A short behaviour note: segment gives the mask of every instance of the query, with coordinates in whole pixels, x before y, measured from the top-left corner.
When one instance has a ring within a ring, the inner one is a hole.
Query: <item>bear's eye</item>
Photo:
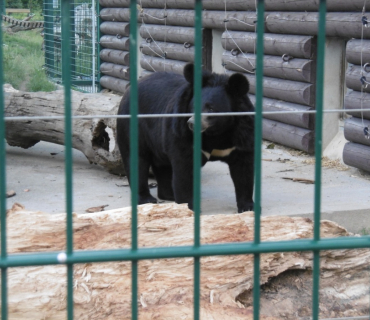
[[[206,107],[209,112],[214,112],[214,109],[212,108],[213,107],[207,104]]]

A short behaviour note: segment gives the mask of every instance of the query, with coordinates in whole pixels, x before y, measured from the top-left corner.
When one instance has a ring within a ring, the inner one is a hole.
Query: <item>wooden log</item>
[[[263,115],[264,118],[288,124],[302,128],[309,129],[314,129],[314,116],[311,114],[300,113],[288,114],[280,114],[278,113],[273,115]],[[270,99],[263,97],[263,111],[270,111],[274,112],[283,111],[305,111],[312,110],[312,107],[286,102],[279,100]],[[254,95],[248,95],[252,103],[255,104],[256,98]]]
[[[296,149],[304,151],[311,154],[314,153],[314,132],[311,130],[305,129],[275,121],[267,119],[263,119],[263,138],[270,141],[278,143]]]
[[[147,70],[152,72],[161,71],[173,72],[181,74],[183,74],[183,71],[184,67],[187,63],[187,62],[175,60],[165,59],[149,56],[142,54],[141,56],[140,63],[141,67]]]
[[[346,144],[345,144],[343,152],[343,162],[347,165],[370,172],[370,147],[362,144],[352,143],[354,142],[350,142]]]
[[[363,93],[355,91],[351,91],[346,94],[344,100],[344,109],[349,110],[347,113],[352,116],[360,118],[364,117],[366,119],[370,120],[370,95],[367,93]],[[361,112],[355,112],[349,111],[352,109],[362,109],[364,110],[361,114]],[[368,110],[367,113],[365,110]]]
[[[312,251],[269,253],[261,254],[260,265],[261,276],[259,282],[261,293],[260,320],[296,319],[311,310],[312,296],[312,270],[313,264]],[[200,314],[202,320],[253,320],[253,311],[248,298],[253,287],[253,255],[201,257]],[[174,258],[174,259],[140,260],[138,264],[138,309],[141,319],[193,319],[193,258]],[[84,263],[74,265],[74,314],[77,319],[131,319],[131,261],[118,262]],[[320,252],[320,318],[339,317],[344,316],[359,316],[368,314],[368,287],[364,283],[370,261],[369,249],[349,249],[345,250],[326,250]],[[8,269],[8,306],[10,319],[39,319],[40,315],[46,319],[66,319],[66,265],[52,265]],[[49,251],[54,252],[65,251],[65,214],[48,214],[41,212],[30,212],[17,203],[7,214],[8,250],[9,255]],[[193,246],[193,214],[186,206],[168,203],[158,205],[148,204],[138,208],[139,247]],[[87,214],[73,214],[74,249],[82,251],[123,248],[128,249],[131,244],[131,207]],[[250,211],[237,215],[201,215],[201,244],[207,244],[254,241],[254,215]],[[261,216],[261,241],[284,241],[313,238],[313,223],[310,219],[299,217],[275,216],[267,217]],[[345,237],[349,235],[345,229],[330,221],[321,221],[321,238]],[[273,294],[275,306],[271,308],[271,287],[275,288]]]
[[[346,87],[356,91],[361,91],[369,93],[370,91],[370,85],[363,84],[361,80],[363,76],[365,81],[370,83],[370,67],[368,72],[367,73],[364,69],[362,73],[362,68],[359,66],[353,65],[349,65],[346,71]]]
[[[273,12],[268,14],[266,21],[266,27],[268,32],[275,33],[289,34],[312,35],[317,35],[318,25],[318,13],[308,12]],[[361,38],[362,32],[362,28],[364,38],[370,38],[370,28],[363,28],[361,22],[362,16],[362,12],[329,12],[326,16],[326,36],[332,37],[353,38]]]
[[[105,48],[118,50],[125,51],[129,51],[129,38],[127,37],[115,36],[109,35],[105,35],[100,38],[100,42],[101,46]]]
[[[154,73],[154,71],[150,71],[143,69],[140,75],[140,77],[144,77],[150,75]]]
[[[129,23],[120,22],[116,22],[104,21],[106,22],[102,22],[100,26],[100,30],[103,34],[112,35],[120,35],[124,37],[128,37],[129,35]]]
[[[268,11],[317,11],[319,6],[318,1],[316,0],[295,1],[277,0],[265,0],[265,9]],[[194,9],[194,0],[141,0],[142,8],[163,8],[166,6],[167,8],[184,9]],[[358,11],[362,10],[364,3],[362,0],[346,1],[348,0],[327,0],[327,11]],[[243,11],[252,10],[256,11],[256,4],[255,0],[246,0],[242,1],[238,0],[227,0],[226,5],[227,10],[239,10]],[[204,9],[209,10],[225,10],[225,0],[203,0],[202,3]],[[129,6],[129,0],[100,0],[100,4],[104,7],[117,7],[124,8]]]
[[[129,52],[125,51],[116,50],[110,49],[104,49],[100,51],[100,57],[102,61],[108,62],[116,64],[129,66]]]
[[[115,91],[115,92],[123,94],[125,92],[129,85],[130,84],[129,81],[106,75],[101,77],[100,82],[101,86],[102,86],[105,88]]]
[[[315,81],[315,64],[313,60],[299,59],[293,59],[286,61],[281,57],[276,56],[264,55],[264,67],[263,74],[268,77],[311,83]],[[241,53],[240,51],[225,51],[222,56],[222,61],[226,68],[226,69],[239,72],[253,72],[254,74],[256,63],[256,54]]]
[[[130,79],[130,69],[129,67],[115,64],[107,63],[106,64],[105,62],[100,65],[100,70],[103,74],[114,77],[129,81]]]
[[[315,87],[311,84],[306,83],[287,80],[275,79],[277,78],[264,77],[263,81],[264,91],[264,97],[270,98],[272,99],[281,100],[293,103],[310,106],[315,106]],[[244,73],[244,75],[248,78],[250,85],[250,93],[255,95],[256,89],[256,79],[255,75]],[[232,74],[236,72],[226,70],[226,74]]]
[[[370,139],[368,139],[365,135],[364,131],[365,127],[369,127],[370,125],[370,120],[352,117],[352,118],[347,119],[345,120],[344,129],[344,137],[349,141],[365,145],[370,146]]]
[[[363,65],[367,63],[370,63],[370,40],[351,39],[347,42],[346,49],[346,56],[347,62],[358,65]],[[362,60],[361,58],[362,55]]]
[[[246,12],[232,11],[226,12],[226,18],[224,11],[203,11],[202,17],[203,27],[213,29],[225,29],[224,20],[228,19],[228,27],[230,30],[255,31],[256,12]],[[170,9],[166,10],[160,9],[144,9],[143,12],[138,12],[138,20],[148,24],[157,24],[190,27],[194,26],[194,10]],[[101,18],[105,21],[109,21],[130,22],[130,13],[129,9],[123,8],[105,8],[101,10]]]
[[[143,41],[140,48],[142,53],[150,56],[159,57],[165,57],[169,59],[185,61],[190,62],[194,61],[194,47],[185,46],[182,44],[173,43],[165,42],[158,41],[152,42]]]
[[[192,45],[194,44],[194,28],[190,27],[180,27],[157,25],[153,25],[155,24],[149,25],[143,24],[140,28],[140,33],[141,37],[145,39],[149,39],[153,38],[158,41],[166,41],[174,43],[182,43],[180,44],[188,43]]]
[[[91,163],[102,166],[112,173],[120,174],[124,174],[124,171],[118,148],[116,144],[115,131],[116,123],[115,119],[96,118],[94,119],[75,119],[73,122],[73,128],[72,147],[82,152]],[[64,116],[64,94],[62,90],[50,92],[27,92],[17,91],[9,85],[5,85],[5,117],[24,116],[29,116],[33,117],[42,116]],[[7,121],[6,126],[6,139],[9,145],[27,149],[35,145],[40,141],[44,141],[64,145],[64,119],[52,119],[50,120],[41,120]],[[109,115],[116,114],[121,98],[115,95],[107,94],[89,94],[72,91],[72,113],[76,116],[90,116],[94,114],[105,115]]]

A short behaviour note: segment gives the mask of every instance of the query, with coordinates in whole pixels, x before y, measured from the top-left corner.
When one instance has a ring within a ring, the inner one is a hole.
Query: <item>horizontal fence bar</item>
[[[40,120],[63,120],[65,116],[17,116],[15,117],[4,117],[4,121],[17,121]],[[194,115],[194,113],[183,113],[179,114],[138,114],[138,118],[161,118],[184,117],[190,117]],[[93,119],[98,118],[109,119],[122,118],[124,119],[132,117],[129,115],[86,115],[82,116],[72,116],[72,119]],[[318,113],[314,110],[309,110],[305,111],[270,111],[262,112],[263,115],[290,114],[314,114]],[[255,115],[257,112],[233,112],[229,113],[219,113],[211,114],[212,117],[223,116],[244,116]],[[324,110],[323,113],[335,113],[358,112],[370,112],[370,110],[359,109],[343,110],[337,110],[334,109],[330,110]],[[202,113],[201,116],[210,116],[210,113]]]
[[[202,245],[198,247],[190,246],[139,248],[137,250],[125,249],[98,250],[74,251],[69,257],[63,252],[38,253],[22,254],[10,254],[5,258],[0,258],[0,268],[45,265],[87,263],[122,261],[131,261],[157,259],[180,258],[187,258],[207,256],[214,256],[233,255],[262,253],[287,252],[298,252],[320,250],[364,249],[365,248],[370,248],[370,237],[366,236],[362,237],[347,237],[324,239],[316,241],[310,239],[273,242],[262,242],[258,244],[251,242]]]

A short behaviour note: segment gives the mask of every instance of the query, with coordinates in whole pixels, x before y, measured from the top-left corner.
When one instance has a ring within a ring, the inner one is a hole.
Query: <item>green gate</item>
[[[67,239],[67,249],[65,253],[46,253],[7,255],[6,218],[6,179],[4,99],[4,93],[0,89],[0,178],[1,248],[0,266],[1,270],[1,314],[3,320],[8,319],[7,300],[7,269],[12,267],[67,264],[67,286],[68,294],[67,305],[68,319],[73,319],[73,266],[77,263],[116,261],[132,261],[132,319],[138,319],[137,291],[138,283],[138,261],[146,259],[155,259],[189,257],[194,257],[194,319],[199,319],[200,311],[200,258],[204,256],[254,254],[254,284],[253,293],[254,319],[259,319],[260,292],[259,282],[260,274],[260,257],[261,253],[301,251],[314,251],[312,318],[315,320],[319,318],[319,296],[320,250],[370,248],[370,237],[320,239],[321,172],[322,113],[323,91],[326,0],[320,0],[317,67],[316,130],[315,152],[316,152],[314,215],[314,239],[274,242],[260,242],[261,191],[261,166],[263,71],[264,0],[258,0],[257,33],[257,90],[255,126],[255,232],[254,242],[223,244],[200,245],[200,182],[201,136],[200,131],[201,115],[201,90],[202,4],[201,0],[195,0],[196,17],[195,26],[196,43],[195,64],[195,94],[194,193],[194,246],[155,248],[138,248],[137,221],[138,157],[137,66],[137,18],[131,18],[130,24],[131,110],[131,133],[132,203],[132,249],[85,251],[73,251],[72,206],[72,124],[71,101],[72,70],[70,66],[72,47],[71,42],[67,41],[62,45],[62,80],[65,87],[65,142],[66,158],[65,163],[66,185]],[[61,21],[63,38],[69,39],[71,35],[70,15],[71,1],[61,0]],[[131,0],[130,8],[132,17],[137,17],[137,7],[136,0]],[[0,61],[2,61],[2,36],[0,32]],[[3,86],[3,74],[0,70],[0,85]]]

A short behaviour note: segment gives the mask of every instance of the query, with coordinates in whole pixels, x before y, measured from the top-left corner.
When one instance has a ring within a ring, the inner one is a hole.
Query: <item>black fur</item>
[[[202,88],[202,113],[210,113],[202,121],[202,150],[210,154],[214,150],[223,150],[236,147],[227,157],[212,156],[208,159],[203,153],[202,158],[203,165],[208,161],[222,161],[228,164],[235,189],[238,212],[242,212],[253,209],[254,129],[254,116],[217,116],[212,117],[212,113],[223,112],[241,112],[254,111],[254,107],[247,96],[249,88],[248,80],[241,74],[235,74],[231,76],[221,75],[203,71]],[[158,183],[158,198],[166,200],[174,200],[178,203],[188,203],[190,209],[193,209],[193,144],[192,117],[177,117],[175,118],[151,118],[139,120],[139,204],[150,203],[156,203],[157,199],[150,194],[148,186],[148,173],[151,166]],[[144,114],[189,113],[193,112],[193,64],[188,64],[184,69],[184,76],[177,74],[165,72],[158,72],[139,80],[139,113]],[[130,180],[129,151],[129,119],[117,119],[117,140],[124,164]],[[121,101],[118,114],[129,114],[129,89]]]

